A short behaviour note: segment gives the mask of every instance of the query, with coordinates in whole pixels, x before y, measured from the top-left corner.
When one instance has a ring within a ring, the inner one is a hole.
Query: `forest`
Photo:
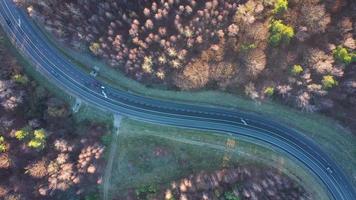
[[[59,98],[55,96],[44,87],[36,82],[26,74],[23,67],[4,44],[4,36],[0,34],[0,153],[0,199],[11,200],[52,199],[65,199],[71,196],[84,197],[93,193],[98,193],[97,185],[101,184],[101,178],[105,163],[103,156],[105,147],[101,142],[100,137],[108,132],[106,125],[90,121],[79,122],[74,119],[69,105]]]
[[[173,90],[198,90],[209,89],[226,91],[233,94],[244,95],[257,101],[272,99],[307,112],[321,112],[340,120],[352,128],[356,128],[355,113],[356,105],[355,34],[356,2],[351,0],[240,0],[164,0],[150,1],[104,0],[99,2],[95,0],[65,0],[34,1],[30,0],[14,0],[25,9],[31,17],[41,24],[59,40],[80,51],[87,51],[128,76],[146,85],[164,85]]]

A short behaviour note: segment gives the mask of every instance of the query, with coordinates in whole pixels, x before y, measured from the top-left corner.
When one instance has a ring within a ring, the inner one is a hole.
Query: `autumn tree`
[[[324,33],[327,27],[331,21],[331,17],[330,16],[325,10],[325,6],[321,4],[303,4],[301,10],[302,15],[301,15],[299,23],[307,27],[307,31],[311,33],[312,34],[317,34]]]
[[[17,86],[10,80],[0,80],[0,104],[4,109],[9,111],[13,110],[19,106],[23,101],[24,91],[15,91],[15,88],[13,87]]]
[[[56,98],[52,98],[48,100],[47,105],[47,116],[51,118],[63,118],[67,117],[70,113],[68,109],[67,105],[66,105],[60,100]]]
[[[313,48],[311,48],[304,52],[304,59],[305,65],[309,66],[309,68],[314,69],[316,73],[320,74],[324,74],[331,73],[333,69],[333,65],[334,61],[333,56],[331,55],[326,54],[325,52],[319,49]]]
[[[41,160],[32,163],[25,168],[26,172],[25,173],[30,175],[31,176],[35,178],[42,178],[46,176],[47,174],[47,164],[45,160]]]
[[[186,68],[174,78],[174,82],[177,87],[183,90],[191,90],[203,88],[208,82],[209,80],[209,66],[206,62],[202,62],[199,60],[197,60],[187,64]]]
[[[265,69],[267,61],[266,55],[264,51],[260,49],[253,49],[249,51],[239,54],[240,59],[241,63],[241,66],[244,66],[247,70],[248,74],[252,77],[256,77]]]
[[[220,63],[210,65],[210,70],[209,75],[210,73],[210,79],[216,81],[219,87],[224,89],[225,88],[228,86],[231,80],[236,74],[238,70],[236,66],[235,67],[232,63],[224,62],[218,62]]]
[[[282,43],[286,44],[290,43],[289,42],[294,36],[295,35],[293,27],[289,26],[285,24],[280,20],[273,20],[270,26],[270,32],[271,34],[269,38],[269,43],[273,46],[277,46]]]

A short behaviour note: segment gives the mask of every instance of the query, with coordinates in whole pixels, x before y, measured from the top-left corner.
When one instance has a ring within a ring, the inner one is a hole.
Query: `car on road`
[[[101,92],[105,98],[109,98],[108,97],[105,91],[105,87],[103,86],[101,86]]]
[[[10,20],[6,18],[5,20],[9,27],[10,26],[11,28],[12,24]]]
[[[332,174],[333,172],[333,171],[329,165],[326,169],[329,174]]]

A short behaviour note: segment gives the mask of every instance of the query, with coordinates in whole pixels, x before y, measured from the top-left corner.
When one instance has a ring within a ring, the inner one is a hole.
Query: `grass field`
[[[294,161],[288,159],[284,156],[269,149],[246,142],[236,140],[236,138],[215,133],[203,132],[189,130],[155,125],[124,119],[120,128],[116,158],[113,164],[113,170],[111,176],[110,193],[114,195],[123,194],[129,189],[138,188],[149,185],[157,186],[160,185],[166,185],[173,181],[197,172],[203,170],[208,171],[245,164],[266,165],[274,167],[289,175],[309,190],[316,199],[327,199],[323,190],[313,177],[300,167],[296,165]],[[105,142],[110,143],[111,139],[106,137]]]

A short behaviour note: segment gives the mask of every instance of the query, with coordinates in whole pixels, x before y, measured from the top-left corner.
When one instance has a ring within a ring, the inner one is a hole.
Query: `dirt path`
[[[110,146],[110,150],[106,168],[105,170],[103,188],[103,200],[109,200],[109,190],[111,179],[112,170],[113,166],[114,157],[116,153],[118,142],[119,133],[121,122],[122,117],[119,115],[115,115],[114,120],[114,131],[112,141]]]

